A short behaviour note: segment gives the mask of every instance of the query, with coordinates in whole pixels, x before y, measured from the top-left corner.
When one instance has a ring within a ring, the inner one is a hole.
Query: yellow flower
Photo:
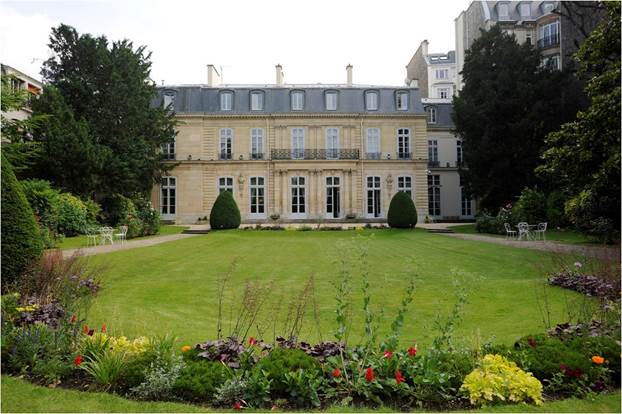
[[[599,365],[604,363],[605,359],[603,357],[599,356],[592,356],[591,360],[596,364],[598,364]]]
[[[182,346],[181,350],[183,351],[181,352],[185,352],[183,353],[190,351],[192,347],[188,345],[184,345],[186,346]]]

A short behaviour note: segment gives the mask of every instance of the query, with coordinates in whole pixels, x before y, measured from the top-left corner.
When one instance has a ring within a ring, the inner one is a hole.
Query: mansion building
[[[164,147],[164,156],[174,167],[152,191],[153,206],[159,206],[162,219],[182,223],[192,223],[208,215],[220,191],[231,191],[240,210],[243,223],[300,222],[386,221],[390,200],[398,190],[408,193],[416,204],[419,220],[441,218],[442,173],[436,173],[438,165],[429,163],[430,145],[428,128],[430,113],[425,110],[417,87],[362,86],[352,84],[352,66],[347,67],[347,83],[339,85],[285,85],[281,66],[277,64],[275,85],[221,85],[216,67],[208,64],[208,84],[202,85],[162,86],[153,104],[171,109],[179,122],[176,140]],[[446,196],[454,206],[451,218],[460,219],[460,195]],[[442,139],[451,135],[438,124],[436,134]],[[444,111],[439,108],[438,119],[445,119]]]

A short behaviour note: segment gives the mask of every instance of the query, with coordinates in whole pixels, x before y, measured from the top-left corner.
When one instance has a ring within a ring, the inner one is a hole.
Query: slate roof
[[[436,107],[436,123],[428,123],[429,128],[453,128],[454,124],[451,116],[453,109],[452,103],[431,103],[429,104],[425,104],[425,107]]]
[[[368,113],[425,114],[418,88],[409,87],[363,86],[357,85],[353,86],[333,85],[304,86],[286,85],[281,87],[261,85],[255,86],[229,86],[209,87],[202,85],[184,85],[182,86],[166,86],[158,87],[158,94],[152,102],[153,106],[161,106],[163,102],[163,94],[173,95],[174,112],[181,114],[203,113],[208,114],[230,114],[234,115],[272,113]],[[294,111],[290,109],[290,95],[291,91],[303,91],[305,95],[304,109],[300,111]],[[250,110],[250,92],[259,91],[264,92],[264,110],[260,111]],[[375,91],[379,93],[378,111],[366,111],[364,95],[368,91]],[[229,91],[234,93],[232,110],[224,111],[220,110],[220,92]],[[327,91],[336,91],[338,95],[337,110],[326,110],[324,95]],[[397,111],[396,106],[396,92],[407,92],[409,96],[408,109]]]
[[[450,51],[446,54],[442,53],[436,53],[428,54],[427,58],[429,64],[433,65],[438,64],[451,64],[456,63],[455,55],[455,51]]]
[[[482,1],[481,3],[482,7],[486,7],[490,14],[490,18],[495,21],[531,21],[536,20],[546,14],[544,10],[544,6],[546,3],[550,3],[557,7],[558,1],[551,0],[541,1],[522,1]],[[499,20],[497,5],[501,3],[508,4],[509,15],[507,20]],[[519,6],[520,3],[531,3],[530,12],[531,10],[530,16],[526,17],[521,16]]]

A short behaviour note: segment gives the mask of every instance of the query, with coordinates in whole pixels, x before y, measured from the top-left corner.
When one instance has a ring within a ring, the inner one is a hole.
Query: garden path
[[[74,254],[79,252],[80,255],[87,256],[123,250],[133,249],[134,248],[151,246],[171,241],[199,236],[196,234],[180,234],[167,235],[127,241],[123,244],[117,242],[113,245],[108,244],[74,249],[68,249],[62,250],[64,259],[70,257]]]

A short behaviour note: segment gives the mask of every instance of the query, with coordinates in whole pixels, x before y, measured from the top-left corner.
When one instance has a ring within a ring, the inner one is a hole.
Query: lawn
[[[86,393],[73,390],[44,388],[13,377],[2,376],[1,390],[2,394],[1,407],[2,412],[152,412],[212,412],[217,411],[198,406],[167,402],[141,402],[129,400],[118,396],[106,393]],[[619,412],[620,404],[620,391],[614,393],[598,395],[592,400],[570,399],[546,403],[540,407],[522,404],[518,405],[497,406],[491,411],[500,412]],[[327,412],[387,412],[392,410],[382,407],[378,410],[337,407],[330,407]],[[490,408],[482,411],[491,412]]]
[[[171,333],[179,338],[180,343],[190,344],[216,337],[218,316],[217,297],[218,278],[227,271],[233,258],[237,258],[237,266],[227,286],[224,302],[224,335],[228,334],[240,307],[246,282],[256,281],[270,287],[262,297],[265,301],[257,323],[250,333],[271,341],[275,333],[285,335],[289,304],[299,294],[310,275],[315,277],[315,299],[319,324],[315,323],[310,309],[305,316],[300,338],[311,341],[332,339],[335,328],[335,290],[333,284],[339,273],[338,258],[349,258],[349,266],[357,262],[352,253],[338,246],[368,244],[368,265],[371,287],[371,305],[380,319],[380,338],[386,333],[408,282],[409,275],[416,274],[416,295],[406,318],[402,336],[404,346],[415,341],[424,347],[434,338],[434,322],[437,316],[448,314],[455,301],[454,280],[468,289],[468,303],[462,312],[463,320],[457,327],[457,337],[468,346],[488,341],[510,344],[523,335],[544,331],[540,297],[544,285],[543,268],[549,265],[549,256],[540,252],[429,234],[424,231],[366,230],[333,232],[269,231],[251,231],[235,230],[217,232],[149,247],[115,252],[90,258],[93,263],[104,265],[103,289],[95,300],[87,320],[95,327],[105,322],[112,332],[129,336]],[[577,303],[587,300],[571,291],[553,287],[547,289],[550,314],[553,322],[565,322],[567,309],[578,309]],[[356,342],[363,335],[362,299],[360,277],[354,271],[351,342]],[[256,284],[250,291],[259,291]]]
[[[71,249],[78,248],[87,247],[87,235],[80,235],[79,236],[69,237],[65,237],[59,244],[58,242],[57,248],[62,249]],[[165,235],[177,234],[181,232],[188,227],[183,226],[171,225],[162,225],[158,234],[157,235],[145,236],[146,237],[131,239],[133,240],[145,238],[155,237]]]
[[[547,229],[546,234],[546,241],[554,241],[571,244],[595,244],[595,242],[584,235],[574,230],[568,229],[562,229],[558,230],[554,229]],[[480,233],[476,232],[475,223],[452,226],[450,228],[457,233],[468,234],[478,234],[495,237],[501,237],[505,238],[505,235],[501,235],[485,233]]]

